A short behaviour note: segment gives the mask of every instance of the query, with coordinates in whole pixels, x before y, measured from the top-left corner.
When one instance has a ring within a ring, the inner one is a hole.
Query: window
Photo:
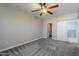
[[[76,36],[77,26],[77,21],[69,21],[71,22],[67,22],[67,36],[69,41],[75,42],[77,38]]]

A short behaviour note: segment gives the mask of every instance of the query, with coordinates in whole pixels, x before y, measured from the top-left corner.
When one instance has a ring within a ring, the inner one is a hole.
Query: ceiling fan
[[[47,13],[52,15],[53,13],[52,14],[51,9],[58,7],[60,6],[58,4],[54,5],[52,4],[46,5],[46,3],[37,3],[40,5],[40,9],[32,10],[32,12],[40,11],[41,12],[40,15],[41,17],[43,13]]]

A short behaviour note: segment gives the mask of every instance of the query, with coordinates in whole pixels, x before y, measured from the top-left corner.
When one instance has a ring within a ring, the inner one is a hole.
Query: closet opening
[[[48,38],[52,38],[52,23],[48,23],[47,25],[48,37]]]

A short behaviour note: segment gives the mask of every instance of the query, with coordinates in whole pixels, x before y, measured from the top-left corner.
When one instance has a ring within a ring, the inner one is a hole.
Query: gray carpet
[[[42,41],[41,39],[39,43],[41,47],[47,51],[49,51],[50,52],[52,56],[79,56],[79,45],[78,47],[79,44],[76,44],[62,41],[54,40],[49,39],[46,39]]]
[[[1,56],[79,56],[79,44],[76,44],[62,41],[55,40],[47,39],[41,38],[43,39],[40,39],[30,43],[17,47],[4,51],[0,53]]]

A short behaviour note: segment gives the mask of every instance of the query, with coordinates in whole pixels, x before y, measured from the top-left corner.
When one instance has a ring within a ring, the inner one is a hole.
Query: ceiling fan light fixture
[[[44,12],[45,14],[47,13],[52,15],[54,11],[54,9],[59,6],[57,3],[56,5],[50,4],[49,5],[46,5],[46,3],[39,3],[40,8],[36,9],[36,10],[32,10],[32,12],[39,11],[42,12],[40,13],[40,17]],[[53,10],[52,10],[53,9]],[[53,12],[52,12],[53,11]]]
[[[47,13],[48,9],[46,8],[42,9],[41,10],[42,13]]]

